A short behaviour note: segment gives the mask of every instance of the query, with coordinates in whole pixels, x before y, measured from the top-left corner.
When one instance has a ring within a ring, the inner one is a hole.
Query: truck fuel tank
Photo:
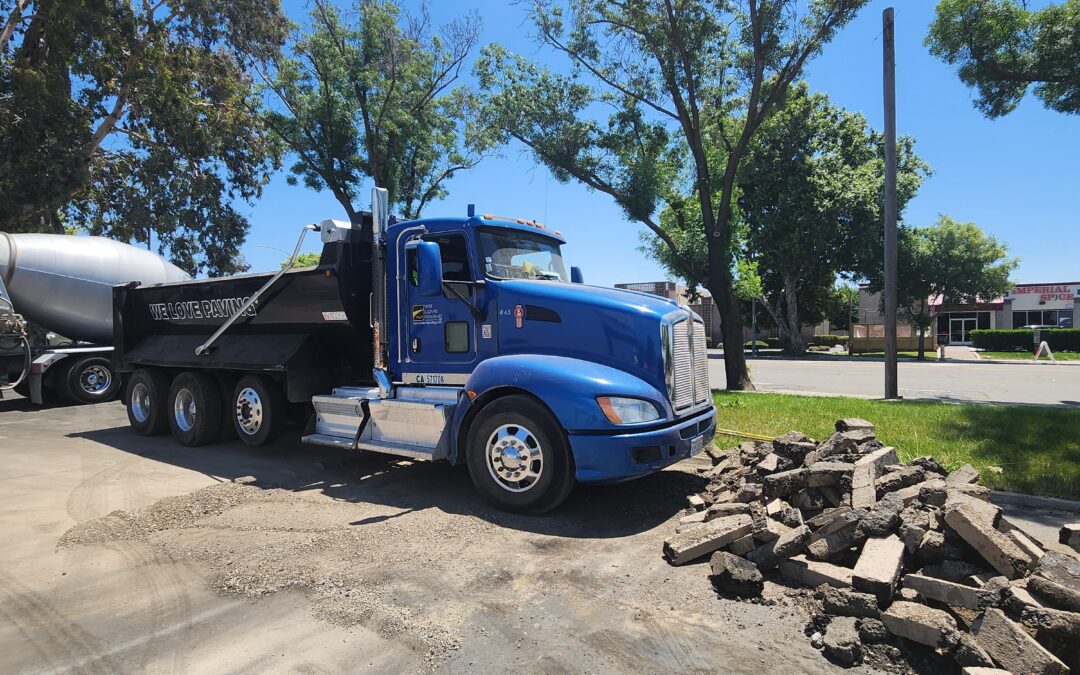
[[[145,285],[190,279],[188,274],[152,252],[103,237],[26,233],[18,234],[0,233],[0,277],[17,311],[27,319],[52,331],[73,339],[105,344],[112,342],[112,286],[135,281]]]

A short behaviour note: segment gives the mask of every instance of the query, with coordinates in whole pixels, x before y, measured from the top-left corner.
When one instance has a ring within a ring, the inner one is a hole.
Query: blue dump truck
[[[398,222],[386,217],[385,191],[375,190],[372,212],[357,223],[328,221],[306,226],[295,248],[300,251],[305,233],[317,230],[324,246],[316,267],[294,269],[291,263],[275,274],[144,285],[133,283],[113,288],[114,368],[125,375],[124,400],[132,430],[145,436],[170,431],[181,445],[202,445],[234,437],[254,447],[272,442],[290,419],[305,424],[304,443],[466,465],[477,489],[500,509],[537,514],[560,505],[576,483],[611,483],[643,476],[699,452],[713,437],[716,423],[709,387],[705,329],[700,318],[686,308],[657,296],[583,285],[580,269],[564,267],[561,234],[531,221],[476,214]]]

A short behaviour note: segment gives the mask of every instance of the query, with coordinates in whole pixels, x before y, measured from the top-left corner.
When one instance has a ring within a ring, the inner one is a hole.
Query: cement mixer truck
[[[121,376],[112,369],[112,286],[126,282],[156,283],[190,279],[183,270],[148,251],[106,238],[47,234],[0,234],[0,392],[13,389],[40,405],[48,399],[85,403],[111,400],[121,389]]]
[[[253,447],[271,443],[292,419],[304,424],[302,442],[347,450],[466,465],[477,490],[501,509],[530,513],[549,511],[565,499],[575,484],[618,482],[649,474],[702,450],[716,431],[703,320],[684,306],[653,295],[584,285],[580,269],[564,267],[561,233],[529,220],[477,214],[470,205],[467,215],[397,222],[386,216],[385,190],[373,194],[373,212],[352,223],[328,220],[304,226],[290,263],[275,273],[152,285],[128,284],[114,288],[114,364],[128,382],[124,396],[131,429],[141,435],[171,433],[179,444],[198,447],[232,436]],[[323,244],[319,265],[294,270],[296,256],[309,232],[318,232]]]

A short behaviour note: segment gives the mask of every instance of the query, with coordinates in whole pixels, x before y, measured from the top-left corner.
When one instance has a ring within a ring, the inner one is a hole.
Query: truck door
[[[406,319],[408,340],[405,346],[405,362],[402,369],[404,383],[443,384],[463,384],[476,362],[477,326],[470,309],[446,287],[440,296],[425,297],[418,294],[415,250],[407,253],[407,279],[408,315]],[[436,242],[440,248],[444,281],[472,304],[476,305],[476,287],[466,282],[473,281],[472,269],[469,263],[466,239],[463,232],[429,234],[423,239]]]

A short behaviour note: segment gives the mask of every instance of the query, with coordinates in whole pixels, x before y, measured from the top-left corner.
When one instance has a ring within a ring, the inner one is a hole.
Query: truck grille
[[[672,324],[671,377],[669,396],[676,410],[682,410],[708,401],[709,396],[707,344],[703,322],[694,320],[682,319]]]

